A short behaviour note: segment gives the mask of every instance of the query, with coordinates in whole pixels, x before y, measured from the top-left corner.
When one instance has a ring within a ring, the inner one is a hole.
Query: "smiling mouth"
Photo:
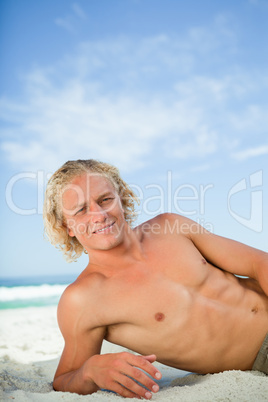
[[[116,223],[114,222],[112,222],[112,223],[108,225],[103,228],[99,229],[95,231],[93,231],[93,234],[99,234],[104,233],[109,231],[111,227]]]

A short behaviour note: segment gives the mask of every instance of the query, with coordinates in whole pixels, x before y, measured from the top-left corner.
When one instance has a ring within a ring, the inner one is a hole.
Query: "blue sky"
[[[42,204],[45,185],[49,175],[68,159],[95,158],[112,163],[119,167],[123,177],[142,197],[138,222],[145,220],[160,212],[169,211],[181,213],[201,223],[218,234],[236,239],[267,251],[268,225],[268,51],[268,0],[262,0],[194,0],[86,0],[72,1],[0,0],[0,49],[1,187],[3,196],[1,200],[1,276],[13,276],[78,273],[85,267],[87,260],[84,256],[77,263],[67,264],[59,252],[43,239]]]

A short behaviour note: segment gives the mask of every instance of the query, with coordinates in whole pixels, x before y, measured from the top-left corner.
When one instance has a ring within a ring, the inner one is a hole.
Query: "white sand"
[[[63,345],[62,338],[57,326],[55,307],[47,307],[43,308],[34,308],[0,311],[0,401],[7,401],[16,400],[20,402],[29,401],[35,402],[60,401],[119,401],[124,399],[112,393],[100,391],[92,395],[82,396],[75,394],[57,392],[53,391],[51,383]],[[165,402],[174,401],[187,401],[191,402],[198,401],[214,402],[221,401],[245,401],[253,402],[268,401],[268,377],[258,372],[248,371],[249,372],[233,371],[204,376],[189,374],[157,364],[163,375],[163,379],[159,382],[161,391],[154,395],[152,400]],[[105,342],[103,352],[117,352],[123,349]]]

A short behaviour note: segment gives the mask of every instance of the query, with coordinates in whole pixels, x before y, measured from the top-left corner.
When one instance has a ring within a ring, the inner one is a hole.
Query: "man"
[[[74,283],[65,290],[58,307],[58,322],[65,341],[65,346],[52,384],[56,390],[90,394],[101,388],[108,389],[126,397],[151,398],[153,393],[159,390],[156,380],[161,379],[161,373],[151,364],[156,360],[169,366],[199,373],[213,373],[232,369],[245,370],[256,369],[268,373],[267,359],[268,339],[268,254],[237,242],[220,237],[210,233],[193,221],[175,214],[162,214],[134,229],[130,228],[133,218],[135,197],[132,191],[120,177],[117,169],[107,164],[92,160],[66,162],[51,178],[47,187],[44,208],[44,219],[46,232],[52,244],[57,245],[70,260],[77,258],[84,250],[89,256],[89,263]],[[126,352],[100,355],[101,346],[104,339],[134,351],[140,355]]]

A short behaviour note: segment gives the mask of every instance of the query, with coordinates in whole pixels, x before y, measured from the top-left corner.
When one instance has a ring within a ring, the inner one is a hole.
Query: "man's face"
[[[123,240],[123,228],[125,224],[124,213],[119,195],[110,181],[101,175],[95,174],[84,174],[72,180],[65,188],[62,195],[62,207],[63,213],[67,226],[68,233],[71,237],[75,236],[89,253],[93,250],[108,250],[118,245]]]

